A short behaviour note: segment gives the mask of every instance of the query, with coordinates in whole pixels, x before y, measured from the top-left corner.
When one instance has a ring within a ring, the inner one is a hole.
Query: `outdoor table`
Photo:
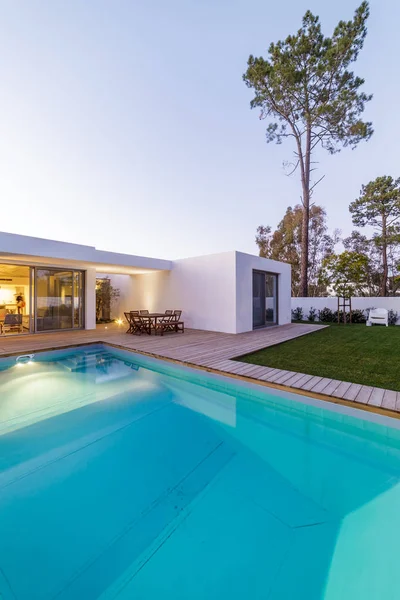
[[[151,323],[151,327],[155,329],[153,330],[156,330],[157,322],[159,318],[162,318],[166,316],[165,313],[148,313],[150,314],[140,315],[142,319],[149,319]]]

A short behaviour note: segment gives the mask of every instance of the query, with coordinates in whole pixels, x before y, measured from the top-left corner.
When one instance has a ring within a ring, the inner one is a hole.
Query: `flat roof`
[[[83,269],[90,267],[95,267],[97,272],[129,274],[142,273],[157,270],[170,270],[172,266],[172,261],[161,259],[124,254],[99,250],[92,246],[83,245],[14,234],[4,232],[0,232],[0,260],[32,265],[37,264],[59,266],[67,266]]]

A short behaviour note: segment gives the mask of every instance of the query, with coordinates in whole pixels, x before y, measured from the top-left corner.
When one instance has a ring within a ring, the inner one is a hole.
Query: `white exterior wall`
[[[232,333],[236,333],[236,297],[235,252],[229,252],[220,254],[191,258],[174,261],[171,271],[161,271],[127,277],[110,275],[112,285],[119,288],[121,292],[120,300],[113,313],[123,317],[123,312],[134,309],[146,309],[156,312],[163,312],[167,309],[181,309],[186,326],[191,328]]]
[[[400,325],[400,297],[351,297],[352,309],[357,309],[364,310],[371,307],[378,308],[385,308],[388,310],[392,309],[398,313],[398,319],[397,324]],[[305,319],[307,317],[311,307],[320,310],[326,307],[333,311],[337,311],[337,297],[311,297],[305,298],[295,297],[291,299],[292,310],[298,307],[302,307]]]
[[[85,329],[96,329],[96,290],[95,292],[96,284],[96,268],[90,268],[85,271],[85,306],[84,304],[85,312]]]
[[[254,269],[278,274],[278,312],[279,324],[289,323],[291,319],[290,291],[291,287],[291,270],[290,265],[237,252],[218,254],[174,261],[171,271],[130,276],[118,276],[110,275],[112,285],[120,289],[121,296],[113,311],[113,315],[123,318],[123,312],[135,309],[146,309],[157,312],[163,312],[167,309],[182,309],[185,323],[190,328],[231,333],[251,331],[253,327],[253,279],[252,274]]]
[[[249,331],[253,329],[253,292],[252,288],[253,270],[263,271],[278,274],[278,324],[285,324],[291,322],[291,266],[288,264],[247,254],[236,252],[237,301],[236,330],[237,333]]]
[[[133,309],[133,306],[136,306],[138,301],[137,292],[138,287],[136,283],[136,276],[128,275],[110,274],[110,273],[96,273],[96,278],[109,278],[113,287],[117,288],[120,292],[119,298],[115,301],[111,307],[111,318],[115,319],[118,318],[124,319],[124,312],[128,312]]]

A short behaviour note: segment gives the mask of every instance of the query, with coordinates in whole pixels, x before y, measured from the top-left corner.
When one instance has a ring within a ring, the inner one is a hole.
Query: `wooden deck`
[[[213,370],[227,375],[244,377],[261,383],[323,398],[377,411],[400,413],[400,392],[371,387],[347,382],[245,363],[232,360],[242,355],[274,345],[314,332],[324,326],[301,324],[291,324],[263,329],[236,335],[187,329],[184,334],[168,334],[164,336],[136,336],[125,333],[126,326],[110,325],[99,325],[96,330],[59,332],[42,334],[4,337],[0,338],[0,356],[33,352],[75,345],[102,342],[112,344],[123,348],[177,361],[181,363]]]
[[[114,344],[133,350],[139,351],[192,364],[211,367],[216,363],[229,359],[304,335],[316,330],[320,327],[300,324],[291,324],[263,329],[237,335],[188,329],[184,334],[179,333],[167,334],[163,336],[146,335],[138,336],[125,333],[127,326],[111,324],[106,326],[102,325],[98,326],[96,330],[86,330],[59,332],[31,335],[0,337],[0,356],[9,354],[58,348],[76,344],[103,342]]]

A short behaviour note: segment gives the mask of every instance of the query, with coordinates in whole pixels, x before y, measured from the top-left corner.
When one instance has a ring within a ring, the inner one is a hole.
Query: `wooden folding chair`
[[[131,316],[133,323],[133,329],[132,333],[140,335],[143,333],[148,333],[146,334],[151,335],[151,323],[150,319],[146,319],[146,318],[139,314],[140,315],[133,315]]]
[[[128,328],[126,332],[127,333],[132,333],[132,324],[131,313],[128,312],[124,312],[124,315],[126,320],[128,324]]]

